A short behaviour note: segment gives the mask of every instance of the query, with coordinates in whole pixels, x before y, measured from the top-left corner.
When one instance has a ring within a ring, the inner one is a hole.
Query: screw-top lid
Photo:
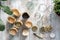
[[[28,19],[30,17],[27,12],[24,12],[22,16],[24,19]]]

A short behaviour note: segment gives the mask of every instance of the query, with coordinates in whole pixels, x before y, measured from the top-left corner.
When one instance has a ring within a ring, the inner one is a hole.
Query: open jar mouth
[[[15,22],[15,25],[19,27],[19,26],[23,25],[19,22]]]
[[[12,9],[13,15],[17,17],[21,16],[20,15],[19,11],[16,9]]]
[[[22,33],[23,36],[28,36],[29,35],[29,31],[25,29],[24,29]]]
[[[18,27],[18,28],[23,25],[23,23],[19,18],[15,23],[14,25]]]
[[[31,28],[32,26],[32,22],[28,21],[26,21],[25,25],[27,28]]]
[[[38,27],[37,29],[37,26],[34,26],[32,27],[32,31],[35,31],[33,32],[37,31]]]
[[[16,19],[13,17],[8,17],[8,22],[12,24],[15,23]]]
[[[15,34],[19,31],[15,28],[11,28],[13,29],[10,29],[9,34],[13,35],[17,35]]]

